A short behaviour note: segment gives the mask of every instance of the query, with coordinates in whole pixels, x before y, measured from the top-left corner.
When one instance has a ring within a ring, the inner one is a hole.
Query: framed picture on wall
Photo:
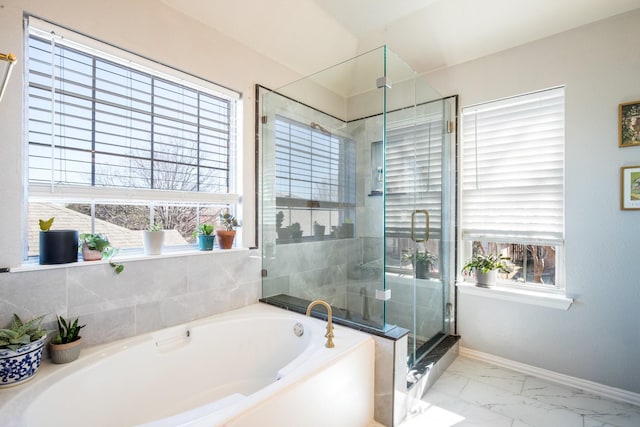
[[[640,166],[621,167],[621,210],[640,210]]]
[[[619,105],[619,147],[623,147],[636,146],[640,145],[640,101],[633,101],[635,102],[624,103]]]

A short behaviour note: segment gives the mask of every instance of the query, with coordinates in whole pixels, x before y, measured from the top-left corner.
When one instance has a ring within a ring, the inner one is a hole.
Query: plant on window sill
[[[82,246],[82,250],[83,260],[88,261],[93,261],[100,260],[104,257],[108,258],[109,264],[114,270],[115,274],[120,274],[124,269],[124,265],[113,261],[113,259],[119,251],[119,249],[112,246],[111,245],[107,236],[100,233],[82,233],[80,236],[80,242]]]
[[[469,273],[473,270],[475,274],[476,282],[477,286],[486,287],[495,286],[498,271],[505,273],[510,271],[504,261],[511,259],[500,254],[490,254],[486,255],[482,254],[478,254],[467,261],[461,270],[465,274]]]

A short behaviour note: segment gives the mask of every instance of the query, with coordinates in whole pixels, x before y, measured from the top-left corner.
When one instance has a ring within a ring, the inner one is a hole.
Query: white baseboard
[[[640,394],[613,387],[544,369],[514,361],[490,354],[474,350],[461,346],[459,348],[459,355],[489,363],[540,378],[563,385],[580,389],[595,394],[612,399],[640,406]]]

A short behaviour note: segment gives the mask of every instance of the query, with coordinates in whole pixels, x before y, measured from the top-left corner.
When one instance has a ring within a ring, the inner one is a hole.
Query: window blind
[[[461,189],[461,230],[463,239],[518,243],[562,245],[564,235],[564,87],[552,89],[464,108],[462,112],[461,165],[460,179]]]
[[[322,202],[322,207],[337,207],[355,204],[355,144],[351,141],[332,135],[280,116],[276,116],[275,128],[276,150],[276,194],[279,199],[288,198],[288,205],[296,205],[295,200],[307,202],[311,200]]]
[[[29,103],[28,118],[30,195],[52,197],[84,194],[92,188],[113,189],[104,193],[115,199],[169,199],[236,203],[239,197],[234,193],[235,133],[235,100],[224,93],[217,93],[191,83],[150,71],[145,67],[112,60],[112,55],[101,56],[93,46],[82,50],[82,45],[72,40],[49,35],[37,28],[30,27],[28,42],[28,57]],[[183,193],[200,194],[195,197],[185,197]]]
[[[441,235],[441,228],[443,140],[443,117],[441,112],[427,115],[407,123],[401,122],[389,125],[386,135],[386,169],[385,184],[386,206],[386,232],[389,237],[410,237],[411,215],[414,210],[428,210],[430,220],[430,238],[439,239]]]

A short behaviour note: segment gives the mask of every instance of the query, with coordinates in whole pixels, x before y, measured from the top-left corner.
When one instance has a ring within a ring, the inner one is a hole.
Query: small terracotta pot
[[[221,249],[231,249],[233,245],[234,239],[236,234],[236,230],[217,230],[216,233],[218,237],[218,242]]]
[[[102,252],[97,250],[91,250],[86,243],[83,243],[82,250],[83,261],[94,261],[101,260],[103,256]]]

